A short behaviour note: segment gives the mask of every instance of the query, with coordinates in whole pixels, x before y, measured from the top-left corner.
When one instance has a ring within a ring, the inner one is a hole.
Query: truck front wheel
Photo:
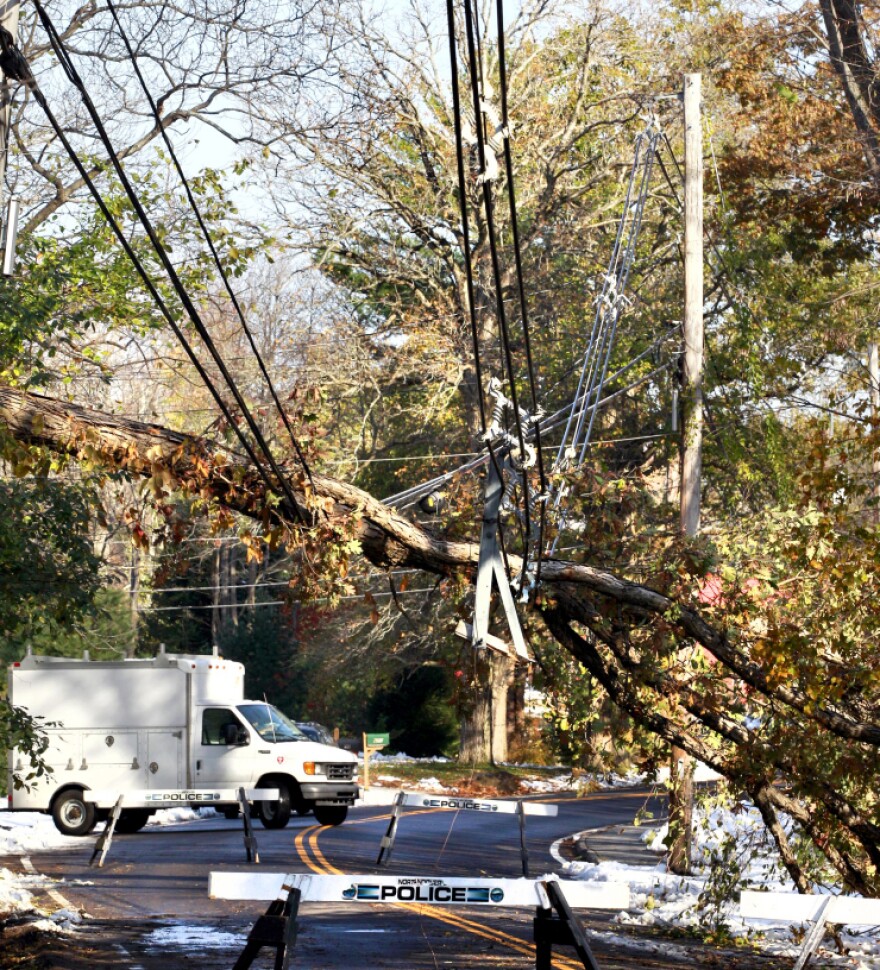
[[[266,829],[277,829],[284,828],[289,822],[291,815],[291,794],[287,783],[281,781],[275,782],[265,782],[266,787],[277,787],[279,791],[279,797],[277,801],[259,801],[258,806],[258,812],[261,823]]]
[[[342,824],[347,817],[348,807],[344,805],[315,805],[314,811],[315,819],[320,825],[329,826],[334,826]]]
[[[90,833],[96,824],[96,811],[94,803],[85,801],[81,789],[70,789],[65,791],[55,799],[52,808],[52,815],[55,826],[63,834],[73,836],[84,836]]]

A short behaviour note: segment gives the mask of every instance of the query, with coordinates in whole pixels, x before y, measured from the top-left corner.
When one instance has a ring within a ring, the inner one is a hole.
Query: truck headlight
[[[317,773],[316,768],[316,763],[312,762],[305,762],[303,766],[305,774],[310,775],[314,775]]]

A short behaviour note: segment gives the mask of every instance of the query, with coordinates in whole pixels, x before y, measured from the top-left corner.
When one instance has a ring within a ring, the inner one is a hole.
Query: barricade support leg
[[[831,898],[829,895],[823,902],[812,927],[805,937],[802,948],[793,970],[804,970],[811,957],[817,950],[826,930],[826,920],[825,913]]]
[[[388,828],[380,843],[380,848],[376,863],[377,866],[388,865],[396,836],[397,827],[402,808],[404,797],[402,791],[395,797]]]
[[[89,864],[90,867],[95,864],[95,859],[100,855],[97,864],[98,869],[103,867],[104,860],[110,847],[117,823],[121,813],[124,796],[120,795],[117,800],[112,809],[104,830],[97,840]]]
[[[522,873],[525,878],[529,878],[529,857],[526,839],[525,816],[524,802],[520,799],[517,803],[517,813],[519,820],[520,842],[521,853]]]
[[[584,928],[573,912],[558,885],[553,881],[548,881],[543,884],[548,899],[552,905],[552,909],[538,908],[534,922],[534,935],[536,950],[536,970],[552,970],[552,945],[573,947],[586,970],[600,970],[589,944]]]
[[[299,889],[293,888],[288,891],[287,898],[274,900],[269,906],[265,914],[259,917],[250,932],[244,948],[234,965],[233,970],[248,970],[264,947],[275,949],[274,970],[288,970],[290,963],[290,956],[296,941],[296,922],[301,894]]]
[[[257,841],[253,829],[252,820],[250,812],[250,805],[246,797],[245,789],[242,787],[238,789],[238,799],[240,804],[243,821],[244,833],[244,841],[247,862],[251,862],[259,864],[259,858]]]

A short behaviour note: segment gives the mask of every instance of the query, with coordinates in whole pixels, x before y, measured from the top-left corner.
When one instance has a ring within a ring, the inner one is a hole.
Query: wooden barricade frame
[[[740,895],[740,914],[743,919],[770,922],[805,921],[813,924],[805,936],[803,944],[793,970],[803,970],[820,945],[828,923],[855,925],[880,926],[880,899],[828,894],[820,895],[743,890]]]
[[[280,794],[278,789],[241,789],[182,789],[136,790],[120,793],[109,790],[88,790],[83,793],[84,800],[94,803],[98,808],[112,807],[106,826],[97,839],[89,864],[93,866],[97,857],[97,867],[101,868],[112,843],[120,815],[125,808],[152,809],[197,805],[210,807],[237,800],[241,808],[244,831],[244,842],[247,862],[259,863],[258,845],[253,829],[249,802],[256,800],[277,800]]]
[[[394,801],[388,828],[381,840],[376,866],[388,865],[396,837],[398,824],[404,807],[437,808],[454,810],[517,815],[519,820],[520,848],[523,877],[529,878],[529,858],[526,840],[525,815],[552,817],[558,816],[558,805],[518,799],[493,799],[452,796],[415,792],[399,792]]]
[[[365,905],[390,904],[451,906],[460,905],[488,909],[535,907],[536,970],[547,970],[551,965],[553,944],[574,947],[586,970],[599,970],[582,925],[573,912],[575,908],[614,910],[627,909],[630,903],[630,890],[627,884],[565,881],[549,878],[540,880],[502,878],[374,875],[370,874],[334,875],[303,873],[252,872],[211,872],[209,878],[209,896],[213,899],[270,901],[269,911],[258,919],[234,970],[247,970],[261,946],[276,946],[276,970],[284,970],[288,965],[297,929],[292,925],[300,904],[305,902]],[[287,922],[270,930],[261,921],[283,912],[287,900]]]

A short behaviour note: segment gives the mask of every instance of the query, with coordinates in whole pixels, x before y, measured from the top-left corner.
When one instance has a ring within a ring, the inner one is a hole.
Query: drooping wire
[[[458,63],[454,8],[454,0],[447,0],[447,14],[452,82],[453,120],[455,135],[459,205],[462,223],[463,257],[474,363],[481,428],[483,435],[487,432],[486,414],[480,357],[479,336],[476,312],[470,239],[462,130],[460,94],[458,80]]]
[[[272,490],[271,481],[249,442],[238,427],[233,415],[217,389],[212,379],[199,360],[151,278],[100,193],[91,176],[57,120],[24,57],[18,52],[24,70],[15,78],[26,84],[35,100],[45,114],[49,124],[69,156],[101,212],[159,310],[168,323],[215,402],[239,438],[249,458],[257,470],[267,489]]]
[[[520,409],[511,349],[510,336],[504,307],[501,269],[496,236],[494,213],[494,202],[488,172],[482,105],[475,39],[474,16],[470,0],[464,0],[465,28],[469,63],[470,83],[474,109],[476,138],[486,224],[486,233],[490,251],[503,357],[509,382],[511,406],[521,457],[526,459],[525,437]],[[524,531],[523,540],[523,560],[527,563],[531,528],[528,476],[525,469],[522,474]]]
[[[305,522],[305,517],[287,480],[277,463],[262,433],[192,301],[131,184],[91,98],[70,57],[65,45],[40,1],[34,0],[34,6],[48,36],[50,43],[67,77],[77,90],[127,196],[186,312],[221,373],[241,412],[260,450],[263,454],[294,513],[301,522]],[[246,438],[232,419],[232,423],[244,445]],[[180,339],[181,330],[175,326],[175,335]],[[249,456],[255,457],[248,443],[247,448]],[[266,476],[266,486],[272,490],[272,486]]]
[[[400,509],[411,507],[423,497],[441,488],[460,475],[476,469],[488,462],[489,455],[484,453],[430,480],[383,499],[384,504]],[[595,402],[594,406],[601,408],[665,371],[671,366],[671,362],[667,362],[620,389]],[[606,384],[621,377],[656,350],[659,345],[668,335],[664,334],[648,347],[607,379]],[[545,434],[562,424],[570,410],[570,404],[541,419],[541,431]],[[595,389],[584,398],[577,399],[579,406],[590,405],[590,401],[595,395]]]
[[[507,94],[507,78],[503,16],[503,0],[497,0],[497,25],[502,134],[513,246],[529,385],[533,415],[537,415],[538,405],[536,384],[530,336],[528,309],[524,286],[524,279],[517,213],[510,134]],[[540,580],[541,560],[546,514],[546,504],[549,497],[542,453],[540,424],[536,422],[534,427],[540,488],[540,493],[536,501],[539,509],[535,582],[536,587]]]
[[[582,395],[584,388],[591,389],[610,350],[610,335],[619,318],[619,312],[634,253],[635,242],[645,202],[653,152],[644,152],[645,132],[637,137],[623,209],[610,259],[596,303],[596,309],[587,348],[584,355],[578,386],[554,465],[555,470],[561,468],[568,459],[575,457],[577,447],[583,437],[587,409],[578,407],[576,402]],[[633,198],[640,171],[642,176],[637,197]],[[587,438],[593,427],[591,415]]]
[[[138,80],[150,107],[153,116],[183,186],[186,195],[227,293],[242,327],[276,407],[287,431],[292,445],[307,477],[312,481],[311,471],[291,425],[286,410],[282,405],[236,295],[217,251],[210,232],[204,220],[186,176],[179,161],[165,126],[162,121],[156,103],[137,62],[137,58],[126,32],[120,20],[113,0],[107,0],[107,5],[121,37]]]
[[[591,437],[598,407],[576,404],[584,389],[591,391],[596,388],[595,401],[599,399],[604,386],[630,273],[647,200],[654,159],[662,133],[651,118],[648,127],[637,137],[623,210],[612,254],[598,299],[589,343],[585,355],[576,397],[572,404],[553,470],[560,473],[574,461],[576,468],[583,464]],[[565,490],[561,485],[556,488],[553,509],[559,519],[557,531],[549,551],[550,556],[555,552],[566,521],[566,513],[560,510]]]

